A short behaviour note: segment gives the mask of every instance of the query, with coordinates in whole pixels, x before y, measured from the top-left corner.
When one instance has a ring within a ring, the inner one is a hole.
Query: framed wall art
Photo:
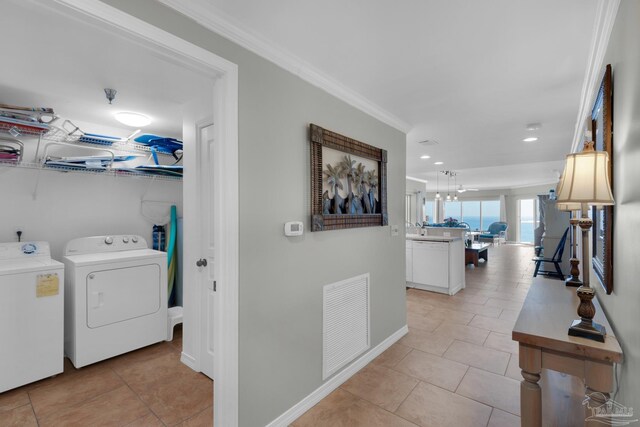
[[[387,151],[311,124],[310,128],[311,158],[311,231],[319,231],[388,225],[387,202]]]
[[[613,215],[614,205],[598,208],[592,207],[592,217],[594,224],[592,235],[592,245],[593,249],[592,262],[595,273],[607,294],[611,293],[613,289]],[[609,152],[609,178],[613,189],[614,185],[613,178],[613,131],[612,74],[611,65],[607,65],[592,111],[591,120],[591,131],[596,150]]]

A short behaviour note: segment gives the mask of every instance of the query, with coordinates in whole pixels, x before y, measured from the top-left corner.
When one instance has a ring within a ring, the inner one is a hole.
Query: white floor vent
[[[366,350],[370,348],[370,337],[369,274],[366,274],[332,284],[324,286],[323,291],[323,381],[349,363]]]

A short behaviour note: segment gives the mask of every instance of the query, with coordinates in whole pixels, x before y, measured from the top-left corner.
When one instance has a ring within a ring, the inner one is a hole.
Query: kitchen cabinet
[[[413,258],[412,241],[407,240],[406,243],[406,257],[405,262],[406,270],[406,281],[410,283],[413,279]]]
[[[410,287],[453,295],[464,287],[464,251],[463,240],[457,237],[427,236],[419,236],[411,237],[407,236],[407,258],[411,257],[411,265],[407,262],[407,286]]]

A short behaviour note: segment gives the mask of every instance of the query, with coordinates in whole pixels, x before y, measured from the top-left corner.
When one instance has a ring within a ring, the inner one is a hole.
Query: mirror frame
[[[593,207],[591,212],[594,225],[592,232],[592,264],[595,273],[607,294],[611,294],[613,290],[613,259],[614,255],[613,236],[613,230],[614,206],[606,206],[599,208]],[[591,114],[591,124],[592,138],[595,143],[595,149],[599,151],[606,151],[609,155],[609,177],[613,192],[614,185],[613,178],[613,133],[612,72],[611,65],[607,65],[604,74]],[[603,253],[598,253],[598,231],[602,222]]]

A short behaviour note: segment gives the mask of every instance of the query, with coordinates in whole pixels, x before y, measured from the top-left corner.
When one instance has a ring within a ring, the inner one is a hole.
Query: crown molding
[[[213,32],[264,58],[280,67],[365,113],[406,134],[411,129],[411,125],[334,79],[330,77],[302,59],[268,41],[247,29],[243,28],[229,16],[207,3],[201,1],[157,0],[161,3],[188,17]]]
[[[621,0],[598,0],[598,7],[593,26],[593,32],[587,65],[581,93],[580,105],[576,121],[571,152],[576,152],[580,150],[584,139],[583,133],[585,120],[590,115],[597,91],[600,85],[603,64],[610,37]]]

